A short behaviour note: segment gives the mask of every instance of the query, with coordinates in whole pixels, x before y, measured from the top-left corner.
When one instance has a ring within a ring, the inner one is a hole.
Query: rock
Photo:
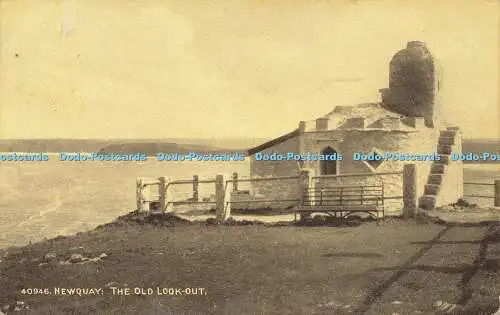
[[[4,305],[1,309],[3,311],[8,311],[10,309],[10,305],[6,304],[8,305]]]
[[[86,260],[84,256],[80,254],[72,254],[68,261],[71,263],[76,263],[81,262],[85,260]]]
[[[105,285],[105,286],[109,288],[110,287],[114,287],[118,285],[118,283],[113,281],[110,282]]]
[[[21,264],[23,264],[27,262],[28,261],[27,258],[21,258],[19,262]]]
[[[217,220],[214,218],[209,218],[206,220],[206,224],[211,225],[215,225],[219,224],[218,220]]]
[[[106,258],[109,256],[105,253],[103,253],[99,255],[99,258],[102,259]]]
[[[17,305],[14,309],[15,312],[18,312],[22,310],[22,308],[18,306]]]
[[[58,256],[54,253],[47,253],[44,257],[45,260],[52,260],[56,258]]]
[[[22,301],[18,301],[17,300],[16,305],[21,306],[23,306],[25,303]]]
[[[59,264],[62,265],[67,265],[72,264],[68,261],[59,261]]]
[[[437,300],[433,305],[435,309],[437,314],[450,314],[454,312],[460,312],[463,307],[461,305],[449,303],[441,300]]]
[[[48,263],[44,262],[40,263],[37,265],[40,266],[48,265]]]

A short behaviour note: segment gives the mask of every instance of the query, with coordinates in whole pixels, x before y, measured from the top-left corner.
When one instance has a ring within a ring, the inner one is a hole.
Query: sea
[[[158,161],[154,158],[143,161],[64,162],[52,157],[46,162],[1,162],[0,170],[0,249],[12,246],[19,246],[60,235],[70,235],[78,232],[90,230],[99,225],[110,222],[118,217],[136,209],[136,178],[141,177],[154,177],[164,176],[174,179],[190,179],[197,174],[200,179],[213,178],[219,173],[230,177],[235,171],[242,177],[249,176],[249,161],[192,161]],[[500,179],[500,164],[464,164],[464,181],[472,182],[493,183],[493,179]],[[465,194],[493,194],[493,186],[473,186],[465,185]],[[189,185],[176,191],[177,199],[189,198],[193,188]],[[200,184],[200,193],[201,197],[210,195],[213,191],[213,184]],[[471,202],[486,206],[493,206],[493,199],[467,198]]]

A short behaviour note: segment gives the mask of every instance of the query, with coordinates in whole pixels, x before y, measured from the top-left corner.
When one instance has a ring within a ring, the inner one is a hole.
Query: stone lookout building
[[[328,179],[329,185],[341,184],[370,184],[383,181],[386,197],[397,197],[386,201],[387,214],[398,214],[402,208],[402,198],[403,182],[401,174],[385,175],[373,175],[374,173],[395,172],[402,171],[405,163],[415,163],[417,171],[417,191],[420,207],[428,209],[454,202],[463,195],[463,174],[461,161],[450,161],[450,151],[461,152],[461,135],[457,127],[447,125],[439,113],[440,101],[440,72],[434,59],[425,44],[419,41],[407,42],[407,47],[397,52],[393,57],[389,66],[389,87],[381,90],[381,102],[346,106],[336,106],[330,113],[311,121],[301,121],[295,130],[249,150],[248,154],[251,158],[250,173],[252,178],[298,175],[302,169],[307,169],[314,175],[342,175]],[[298,186],[294,181],[254,181],[248,196],[254,199],[286,199],[298,196]],[[340,154],[343,160],[308,160],[304,161],[288,160],[259,160],[255,157],[276,153],[285,155],[291,153]],[[380,160],[356,160],[352,158],[356,152],[381,156],[387,153],[395,153],[419,155],[436,155],[440,158],[421,160],[384,159]],[[318,185],[322,185],[320,177],[316,179]],[[357,174],[354,178],[347,174]],[[285,201],[280,206],[288,206]]]

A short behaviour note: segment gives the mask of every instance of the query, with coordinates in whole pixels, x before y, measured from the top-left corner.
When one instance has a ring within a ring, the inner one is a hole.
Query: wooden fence
[[[384,199],[403,199],[404,209],[405,216],[414,216],[417,207],[415,164],[407,164],[402,172],[369,173],[314,176],[310,174],[308,170],[302,170],[300,175],[257,178],[238,178],[237,173],[233,173],[232,179],[225,179],[223,175],[218,175],[213,179],[200,179],[195,175],[192,179],[186,180],[171,180],[166,177],[160,177],[152,179],[138,178],[136,183],[137,205],[137,209],[141,211],[149,211],[152,213],[162,213],[171,211],[174,205],[205,204],[211,204],[215,205],[217,219],[222,220],[226,220],[230,215],[231,204],[245,203],[247,204],[269,202],[288,202],[298,205],[303,201],[299,192],[295,198],[283,198],[263,199],[253,198],[242,200],[232,200],[227,197],[232,195],[228,191],[229,185],[232,185],[232,192],[237,192],[239,188],[238,184],[246,182],[273,181],[288,180],[295,181],[298,186],[298,191],[300,192],[309,187],[313,187],[312,182],[318,179],[331,179],[343,177],[363,177],[370,176],[381,177],[387,175],[403,175],[404,189],[402,195],[394,196],[384,196]],[[193,188],[191,197],[182,201],[174,201],[170,187],[176,185],[192,185]],[[200,183],[210,184],[214,184],[214,198],[199,200],[199,192],[198,188]],[[149,199],[145,197],[145,189],[156,185],[157,191],[156,196]],[[145,206],[149,204],[149,209]]]
[[[396,175],[404,175],[404,171],[401,171],[397,172],[389,172],[367,173],[352,173],[348,174],[328,175],[320,175],[312,176],[313,181],[324,179],[338,179],[342,178],[369,177],[376,177],[378,180],[379,184],[383,186],[383,177],[385,176]],[[384,200],[391,199],[403,199],[403,195],[401,194],[402,195],[388,196],[384,196]],[[362,187],[364,186],[360,186],[358,187]],[[403,191],[400,192],[403,193]]]
[[[479,186],[486,187],[490,187],[494,189],[494,190],[493,194],[489,195],[464,194],[464,197],[475,198],[494,199],[494,203],[493,201],[495,207],[500,207],[500,180],[496,180],[492,183],[488,183],[470,182],[464,182],[464,185]]]
[[[174,206],[179,205],[210,204],[216,205],[217,199],[204,198],[203,200],[199,200],[199,184],[215,184],[214,191],[217,193],[218,186],[222,180],[219,175],[214,179],[206,179],[200,180],[197,175],[194,175],[192,180],[171,180],[166,177],[160,177],[153,179],[138,178],[136,184],[136,191],[137,209],[140,211],[150,211],[153,213],[162,213],[169,210]],[[172,192],[172,187],[176,185],[192,185],[192,196],[184,200],[178,201],[174,200]],[[157,193],[155,194],[149,199],[145,196],[145,189],[152,186],[156,186]]]

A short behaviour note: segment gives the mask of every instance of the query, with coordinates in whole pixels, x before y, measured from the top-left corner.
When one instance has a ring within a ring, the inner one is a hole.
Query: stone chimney
[[[390,98],[389,100],[390,94],[390,90],[387,88],[382,88],[384,89],[379,89],[379,91],[381,98],[381,103],[383,104],[390,103]]]
[[[306,122],[304,121],[300,121],[299,124],[299,131],[300,133],[304,133],[306,128]]]
[[[405,119],[408,125],[414,128],[419,129],[424,128],[425,126],[425,121],[424,117],[407,117]]]

